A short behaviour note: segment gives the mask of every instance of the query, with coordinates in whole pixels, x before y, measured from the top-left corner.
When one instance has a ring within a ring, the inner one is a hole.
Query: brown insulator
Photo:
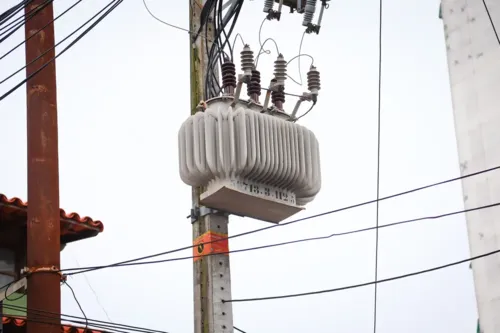
[[[254,69],[255,70],[252,70],[251,80],[250,81],[247,85],[247,92],[250,99],[258,103],[259,101],[259,97],[261,94],[261,80],[260,73],[259,71]]]
[[[283,86],[279,86],[277,90],[273,90],[271,94],[271,100],[275,107],[281,110],[283,110],[283,105],[285,101],[285,97],[284,88]]]
[[[225,94],[230,94],[230,95],[234,94],[234,91],[236,87],[236,72],[234,63],[228,60],[227,60],[222,64],[221,68],[222,76],[222,82]]]

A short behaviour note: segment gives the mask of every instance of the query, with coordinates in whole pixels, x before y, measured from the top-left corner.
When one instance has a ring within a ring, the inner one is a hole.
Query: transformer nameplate
[[[295,193],[275,187],[255,182],[249,180],[231,179],[230,183],[232,187],[246,193],[268,199],[272,199],[281,202],[289,204],[296,205],[296,197]]]

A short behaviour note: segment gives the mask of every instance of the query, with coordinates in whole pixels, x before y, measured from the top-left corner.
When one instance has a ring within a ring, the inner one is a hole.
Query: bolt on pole
[[[59,193],[58,148],[57,99],[56,90],[56,73],[54,39],[53,10],[52,2],[41,0],[33,0],[25,8],[26,23],[25,28],[26,43],[25,47],[27,68],[25,73],[28,77],[49,61],[48,66],[27,81],[27,151],[28,203],[27,226],[27,268],[31,270],[44,269],[51,267],[60,268],[60,230]],[[53,333],[60,332],[60,315],[61,310],[60,299],[60,277],[57,273],[45,272],[28,275],[27,317],[27,333]],[[41,320],[29,310],[34,309],[54,314],[51,318]],[[40,59],[30,63],[41,54]],[[41,32],[36,32],[46,26]]]

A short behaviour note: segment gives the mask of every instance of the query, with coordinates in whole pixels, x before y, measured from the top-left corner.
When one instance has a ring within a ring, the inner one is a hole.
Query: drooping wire
[[[73,46],[82,38],[98,25],[101,21],[123,2],[123,0],[112,0],[111,2],[92,18],[85,23],[81,27],[74,31],[70,36],[87,24],[97,16],[108,7],[112,6],[104,12],[101,16],[84,31],[67,46],[60,52],[54,57],[48,61],[30,75],[0,97],[0,102],[7,97],[28,81],[35,76],[44,69],[52,62],[67,51]],[[1,83],[18,73],[17,72],[0,82]],[[34,59],[30,64],[37,60],[44,54]],[[21,70],[27,67],[29,64],[24,66]],[[44,53],[45,54],[50,50],[48,50]],[[55,45],[57,46],[60,42]],[[54,47],[50,48],[53,49]]]
[[[241,34],[239,33],[238,32],[235,36],[232,46],[232,50],[233,52],[236,44],[236,41],[238,37],[239,37],[244,47],[245,43],[244,40]],[[231,60],[234,61],[234,53],[235,52],[231,53]]]
[[[287,65],[289,65],[293,60],[298,59],[299,63],[299,67],[300,69],[300,58],[305,56],[310,58],[311,60],[311,66],[315,65],[314,64],[314,57],[308,54],[303,54],[299,53],[299,54],[291,59],[287,62]],[[302,75],[300,71],[301,70],[299,70],[300,82],[299,82],[289,75],[287,73],[287,77],[291,79],[292,81],[298,85],[302,86],[303,84]],[[311,111],[313,107],[311,107],[306,113],[306,114]],[[298,118],[297,119],[297,120],[302,117],[306,115],[304,113],[304,115]]]
[[[24,40],[15,46],[10,50],[1,56],[0,59],[1,60],[3,59],[14,51],[25,43],[47,27],[52,24],[58,19],[67,13],[84,0],[79,0],[76,2],[60,14],[57,16],[51,21]]]
[[[300,293],[276,296],[260,297],[240,299],[223,300],[223,303],[228,303],[260,301],[298,297],[329,293],[352,289],[373,285],[393,281],[407,278],[427,273],[444,269],[490,256],[500,253],[500,249],[493,251],[458,261],[453,262],[443,265],[430,268],[389,278],[353,285],[330,289]]]
[[[272,41],[274,43],[278,56],[280,53],[279,48],[277,42],[272,38],[267,38],[260,46],[260,48],[256,58],[254,62],[256,68],[258,65],[258,63],[261,55],[264,54],[270,54],[270,50],[263,51],[263,48],[268,41]]]
[[[119,266],[130,263],[149,259],[178,252],[191,249],[201,244],[205,245],[236,238],[260,232],[278,227],[282,227],[312,219],[313,219],[361,207],[381,201],[387,200],[406,195],[427,189],[465,179],[498,170],[500,170],[500,166],[497,166],[476,172],[438,182],[415,188],[387,196],[355,204],[313,215],[279,224],[275,224],[265,227],[233,235],[216,240],[183,247],[172,250],[162,252],[111,264],[103,266],[92,267],[78,272],[78,274],[101,269]],[[74,268],[61,271],[75,270]],[[69,275],[73,275],[77,273],[70,273]]]
[[[200,257],[227,254],[232,254],[257,250],[272,248],[301,243],[309,242],[313,242],[330,239],[336,237],[345,236],[374,230],[378,227],[367,227],[338,233],[334,233],[323,236],[312,237],[277,243],[222,252],[213,253],[209,253],[205,255],[188,256],[164,259],[160,260],[129,263],[113,267],[124,267],[144,265],[165,263],[170,262],[195,259]],[[389,223],[379,226],[378,229],[386,228],[428,220],[439,220],[447,217],[500,206],[500,202],[496,203],[477,207],[456,211],[436,215],[426,216]],[[106,266],[95,266],[83,268],[81,267],[67,269],[63,269],[64,272],[75,271],[78,275],[80,270],[85,270],[94,268],[99,269],[108,267]],[[70,273],[66,275],[73,275]]]
[[[186,32],[189,34],[193,35],[196,33],[194,32],[193,32],[188,29],[169,23],[161,19],[154,14],[150,9],[146,2],[146,0],[143,0],[143,3],[145,8],[151,17],[163,24],[173,28],[176,29]]]
[[[235,326],[232,327],[237,331],[242,333],[246,333],[246,332],[242,330]]]
[[[84,332],[88,329],[89,323],[88,318],[86,315],[84,310],[79,301],[73,288],[69,285],[67,281],[64,282],[64,283],[70,290],[74,298],[74,299],[82,314],[85,319],[85,325]]]
[[[377,200],[376,205],[376,215],[375,220],[376,220],[375,241],[375,265],[374,280],[378,281],[379,244],[379,209],[380,201],[378,200],[380,197],[380,183],[381,137],[381,107],[382,85],[382,34],[383,0],[379,0],[379,10],[378,53],[378,89],[377,112],[377,153],[376,176],[376,196]],[[374,283],[374,302],[373,325],[373,332],[376,333],[377,329],[377,320],[378,298],[378,285]]]

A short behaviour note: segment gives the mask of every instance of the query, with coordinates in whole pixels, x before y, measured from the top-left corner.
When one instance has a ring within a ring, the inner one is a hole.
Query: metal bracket
[[[224,214],[221,211],[204,206],[197,206],[191,209],[191,213],[186,217],[191,219],[191,223],[195,223],[199,218],[212,214]]]
[[[191,208],[191,213],[185,218],[189,218],[191,219],[191,223],[193,223],[197,222],[199,218],[209,215],[213,214],[216,215],[223,215],[227,216],[232,215],[240,217],[245,217],[245,216],[233,213],[231,213],[211,208],[204,206],[198,206],[192,209]]]

